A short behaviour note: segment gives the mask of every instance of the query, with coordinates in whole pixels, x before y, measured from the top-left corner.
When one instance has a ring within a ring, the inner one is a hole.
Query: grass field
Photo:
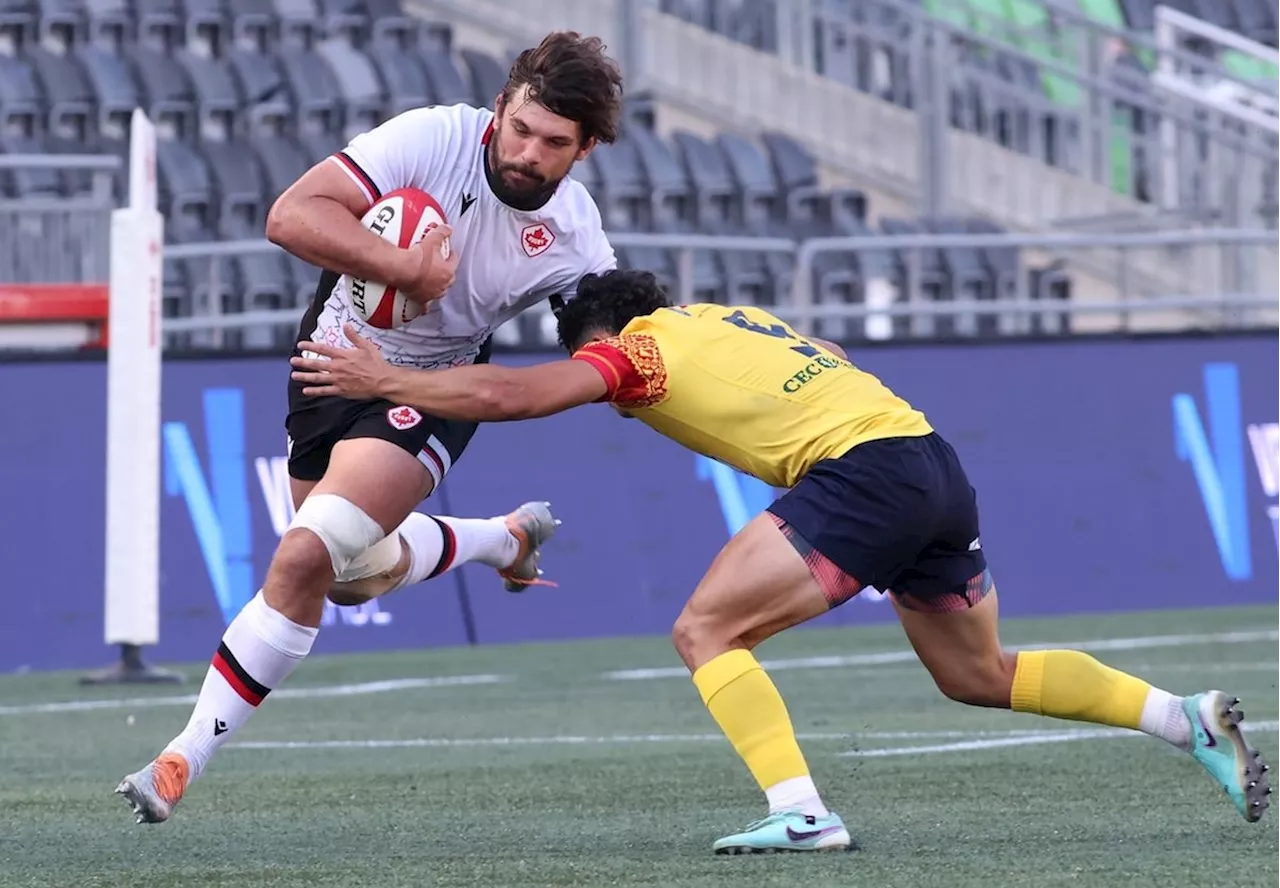
[[[201,886],[774,886],[1160,886],[1276,886],[1278,878],[1276,812],[1248,825],[1189,757],[1140,735],[959,706],[942,698],[910,655],[897,626],[791,632],[761,648],[762,659],[789,661],[771,671],[788,703],[826,802],[843,815],[858,845],[853,853],[725,858],[710,855],[710,842],[762,814],[762,796],[701,705],[687,676],[659,671],[679,665],[665,638],[319,658],[306,662],[214,763],[166,825],[139,827],[113,789],[120,776],[144,763],[184,724],[194,688],[82,690],[68,673],[0,677],[0,886]],[[1264,756],[1277,761],[1277,609],[1269,607],[1007,622],[1002,633],[1008,645],[1091,640],[1097,656],[1179,693],[1215,686],[1239,695]],[[609,672],[658,669],[622,680]],[[205,666],[186,670],[197,683]]]

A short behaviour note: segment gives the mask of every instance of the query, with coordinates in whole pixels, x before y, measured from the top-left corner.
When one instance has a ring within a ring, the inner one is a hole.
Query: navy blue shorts
[[[952,447],[936,432],[925,436],[884,439],[857,445],[842,456],[818,462],[797,485],[772,504],[769,508],[808,563],[827,562],[862,585],[893,593],[906,607],[946,611],[974,605],[992,586],[980,540],[976,495]]]

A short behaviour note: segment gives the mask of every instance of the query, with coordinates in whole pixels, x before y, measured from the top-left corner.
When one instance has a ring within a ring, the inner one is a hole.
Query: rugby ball
[[[405,250],[420,242],[429,230],[446,223],[444,211],[432,196],[418,189],[402,188],[388,193],[375,202],[363,216],[361,222],[366,229]],[[423,312],[423,305],[398,293],[394,287],[376,281],[347,275],[351,305],[355,314],[371,326],[388,329],[406,325]],[[451,246],[446,238],[441,249],[442,258],[448,259]]]

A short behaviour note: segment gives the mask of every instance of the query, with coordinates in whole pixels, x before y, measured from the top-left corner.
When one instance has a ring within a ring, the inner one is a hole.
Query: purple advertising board
[[[1272,336],[878,347],[853,354],[855,360],[921,409],[959,452],[980,498],[983,543],[1000,591],[1002,615],[1013,616],[1270,602],[1277,599],[1277,342]],[[621,420],[605,406],[589,406],[557,417],[484,427],[424,511],[463,516],[500,515],[526,499],[549,498],[565,525],[544,552],[544,568],[558,586],[509,595],[489,569],[471,566],[360,608],[328,607],[316,651],[330,652],[664,633],[719,547],[776,492],[677,446],[637,422]],[[203,660],[214,648],[225,624],[258,588],[279,535],[290,519],[283,425],[287,365],[282,358],[167,360],[163,374],[164,468],[161,510],[161,639],[150,660]],[[0,529],[6,553],[0,670],[91,667],[110,659],[102,637],[103,607],[106,374],[102,361],[0,363],[0,388],[11,419],[0,432]],[[892,619],[891,607],[872,591],[816,622],[831,626]],[[505,356],[499,362],[522,364],[537,357]]]

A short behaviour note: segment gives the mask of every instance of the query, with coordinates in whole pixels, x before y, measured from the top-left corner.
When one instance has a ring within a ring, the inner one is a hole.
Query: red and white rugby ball
[[[444,211],[432,196],[418,189],[402,188],[388,193],[375,202],[363,216],[361,222],[365,228],[402,249],[406,249],[419,243],[429,230],[446,223]],[[355,314],[372,326],[387,329],[406,325],[423,312],[423,305],[398,293],[395,288],[379,282],[347,275],[351,303]],[[442,258],[448,259],[451,246],[446,238],[441,249]]]

